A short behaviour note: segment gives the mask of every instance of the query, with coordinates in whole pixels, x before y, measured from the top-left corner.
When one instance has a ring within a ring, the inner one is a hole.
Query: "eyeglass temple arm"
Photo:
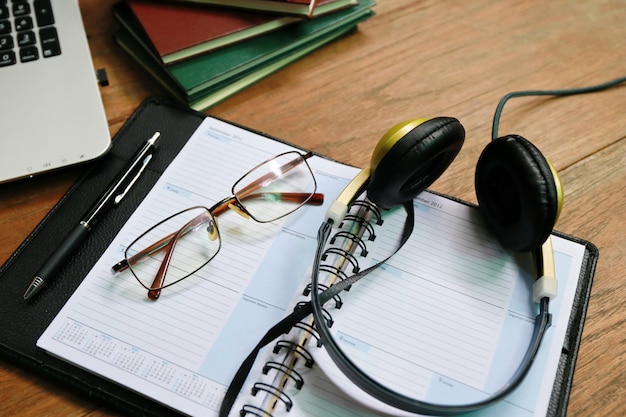
[[[161,289],[163,288],[165,276],[169,267],[174,250],[174,249],[180,238],[204,223],[206,218],[204,213],[194,217],[194,218],[189,221],[180,229],[176,232],[170,235],[167,243],[162,245],[160,250],[165,248],[166,252],[148,292],[148,298],[154,301],[158,299],[161,293]]]
[[[148,298],[155,301],[159,298],[164,281],[165,276],[169,267],[174,249],[179,238],[183,233],[183,229],[177,233],[175,233],[168,244],[164,246],[166,252],[164,257],[152,283],[151,287],[148,291]]]
[[[274,192],[261,192],[263,193],[249,194],[242,197],[246,200],[257,198],[265,198],[269,195],[272,195],[281,201],[285,201],[297,203],[304,203],[308,205],[322,205],[324,201],[324,194],[320,193],[308,194],[310,193]],[[237,200],[235,196],[230,196],[212,206],[209,210],[214,216],[218,216],[228,210],[233,205],[237,205]]]

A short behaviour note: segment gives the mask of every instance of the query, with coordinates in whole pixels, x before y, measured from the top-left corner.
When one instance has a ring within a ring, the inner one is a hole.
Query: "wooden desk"
[[[396,122],[418,116],[450,115],[459,118],[467,130],[466,144],[456,162],[431,189],[474,202],[473,171],[478,155],[489,139],[494,109],[500,97],[511,90],[564,88],[593,84],[626,75],[626,4],[620,0],[608,1],[445,1],[386,0],[375,8],[377,15],[360,26],[360,31],[307,57],[210,110],[211,114],[263,131],[357,166],[365,166],[379,137]],[[626,415],[626,310],[623,306],[626,298],[626,192],[626,85],[603,93],[565,98],[525,98],[510,102],[504,110],[500,132],[522,134],[539,146],[560,172],[566,189],[565,207],[556,229],[593,241],[601,251],[569,405],[570,416]],[[111,0],[82,0],[81,4],[96,67],[107,67],[111,85],[101,89],[111,130],[114,134],[143,98],[162,92],[122,54],[111,38],[113,24],[110,11]],[[0,186],[0,262],[4,262],[83,170],[82,166],[28,181]],[[108,416],[116,414],[0,361],[0,415],[47,416]]]

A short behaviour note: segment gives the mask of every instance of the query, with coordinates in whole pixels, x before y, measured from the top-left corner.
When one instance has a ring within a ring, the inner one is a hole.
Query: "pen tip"
[[[24,300],[28,300],[34,296],[45,284],[45,282],[41,277],[37,276],[33,279],[33,280],[23,296]]]

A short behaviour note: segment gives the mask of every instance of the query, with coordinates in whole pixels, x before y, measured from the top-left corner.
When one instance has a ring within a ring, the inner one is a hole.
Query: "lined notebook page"
[[[260,224],[229,211],[218,217],[223,246],[217,256],[205,267],[191,277],[163,291],[157,302],[147,300],[147,292],[128,271],[116,276],[111,273],[111,266],[122,259],[125,247],[140,234],[160,220],[185,208],[196,205],[209,206],[230,195],[232,184],[254,166],[272,156],[294,148],[208,117],[198,129],[112,243],[40,339],[37,346],[187,414],[209,416],[216,414],[224,392],[238,366],[265,331],[284,315],[306,272],[315,248],[317,228],[323,218],[327,206],[357,170],[317,157],[309,160],[318,184],[318,191],[326,195],[324,207],[304,207],[279,222]],[[163,136],[161,146],[166,146],[167,138]]]
[[[500,388],[519,364],[531,338],[537,307],[531,300],[532,266],[530,256],[512,256],[503,251],[484,227],[477,210],[425,192],[415,200],[415,229],[410,239],[401,250],[384,265],[342,294],[344,308],[329,310],[335,321],[332,330],[341,347],[358,366],[386,386],[403,394],[431,402],[447,404],[473,402]],[[534,366],[520,389],[496,406],[475,413],[482,416],[545,416],[575,293],[584,251],[582,246],[559,238],[553,238],[560,296],[549,305],[554,319]],[[385,214],[385,224],[377,229],[377,241],[367,244],[371,255],[360,260],[362,269],[381,259],[395,247],[405,216],[402,209]],[[321,368],[345,391],[369,407],[396,416],[399,412],[381,404],[362,392],[337,371],[323,349],[312,348],[312,352]]]
[[[327,208],[358,170],[316,156],[309,161],[326,202],[323,207],[306,207],[276,223],[262,224],[244,220],[231,211],[218,218],[223,249],[201,272],[164,291],[158,301],[152,302],[130,273],[114,276],[109,268],[123,257],[123,249],[143,231],[165,217],[192,205],[209,206],[230,194],[232,183],[263,159],[292,149],[287,145],[207,117],[37,343],[40,348],[188,415],[216,416],[225,390],[240,364],[267,330],[290,311],[308,282],[318,229]],[[517,261],[501,251],[480,224],[476,210],[425,192],[415,201],[416,225],[411,241],[388,263],[341,295],[345,306],[340,310],[330,309],[336,323],[333,329],[345,342],[342,346],[371,372],[398,390],[410,390],[432,401],[464,399],[495,389],[514,367],[527,346],[514,341],[519,333],[530,336],[535,306],[529,302],[530,279],[519,272]],[[584,247],[561,238],[554,241],[560,295],[550,306],[555,318],[531,373],[520,389],[496,406],[476,414],[487,416],[518,416],[545,415],[582,261]],[[355,416],[402,415],[397,411],[368,397],[339,373],[322,348],[308,347],[317,360],[312,369],[303,372],[304,386],[300,391],[289,384],[286,391],[295,404],[288,414],[279,406],[273,412],[274,416]],[[397,241],[404,216],[402,209],[385,213],[385,224],[376,230],[378,239],[368,243],[369,257],[359,259],[362,268],[385,257]],[[267,360],[281,360],[269,348],[249,380],[263,378],[260,367]],[[248,386],[233,409],[234,417],[242,404],[261,400],[249,396]],[[494,279],[483,280],[485,273]]]

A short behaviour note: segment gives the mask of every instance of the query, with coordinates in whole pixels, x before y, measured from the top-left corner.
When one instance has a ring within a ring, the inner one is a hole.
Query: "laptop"
[[[97,158],[107,152],[112,142],[99,88],[77,0],[0,0],[0,146],[0,183],[33,176]]]

